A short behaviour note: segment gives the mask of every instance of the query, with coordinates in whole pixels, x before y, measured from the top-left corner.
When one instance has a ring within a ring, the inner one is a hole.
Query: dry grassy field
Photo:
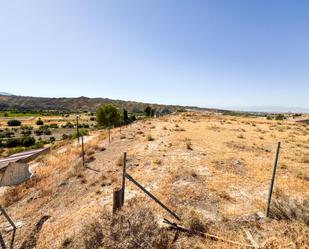
[[[2,192],[1,203],[19,226],[16,232],[15,248],[179,248],[245,248],[249,247],[274,248],[309,248],[309,126],[289,121],[277,121],[251,117],[238,117],[204,113],[185,112],[158,118],[141,120],[128,126],[112,130],[112,140],[109,145],[105,131],[94,131],[86,140],[86,168],[82,168],[80,146],[75,142],[65,141],[55,144],[50,153],[35,160],[31,165],[33,175],[32,179],[18,186],[7,188]],[[175,220],[152,200],[127,180],[124,209],[112,216],[112,200],[113,190],[121,186],[122,154],[127,151],[127,172],[141,184],[181,217],[181,221]],[[281,141],[281,147],[271,210],[271,218],[265,218],[264,215],[276,144]],[[180,225],[186,230],[177,232],[162,222],[163,217]],[[0,230],[6,241],[10,241],[11,235],[2,217]]]

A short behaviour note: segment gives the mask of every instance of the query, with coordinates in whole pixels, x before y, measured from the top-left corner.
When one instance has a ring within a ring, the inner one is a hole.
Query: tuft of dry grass
[[[154,139],[151,134],[149,134],[146,136],[146,140],[149,141],[154,141]]]
[[[85,249],[95,249],[100,248],[103,242],[103,237],[102,228],[99,222],[94,222],[85,227],[84,232],[85,230],[84,237],[84,241]]]
[[[75,235],[75,237],[69,239],[75,241],[75,248],[95,249],[102,248],[116,249],[131,248],[141,248],[150,249],[154,248],[161,249],[169,248],[169,240],[168,231],[158,225],[156,218],[152,211],[142,206],[133,204],[133,202],[129,202],[123,209],[112,215],[106,210],[103,210],[101,215],[98,219],[93,219],[85,225],[85,227],[80,234]]]
[[[204,221],[204,217],[195,210],[192,208],[188,210],[185,210],[184,214],[182,216],[183,222],[184,228],[185,226],[189,230],[192,235],[197,234],[204,233],[208,230],[207,225],[208,224]]]
[[[192,143],[190,139],[186,138],[185,140],[186,144],[186,148],[189,150],[193,150],[192,145]]]
[[[270,217],[271,217],[278,220],[288,220],[290,221],[297,220],[309,226],[309,201],[308,199],[304,200],[300,200],[292,199],[282,193],[281,193],[279,198],[276,198],[272,201],[270,211]]]

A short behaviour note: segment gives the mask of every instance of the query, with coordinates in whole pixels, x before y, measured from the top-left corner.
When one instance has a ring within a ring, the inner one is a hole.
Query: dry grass
[[[154,139],[152,135],[150,134],[149,133],[146,137],[146,140],[149,141],[154,141]]]
[[[0,198],[6,205],[8,213],[17,221],[27,221],[23,227],[19,228],[16,239],[19,245],[26,239],[35,224],[28,221],[37,220],[37,215],[47,213],[52,217],[42,227],[38,236],[36,248],[203,248],[240,248],[227,242],[212,239],[196,235],[204,231],[232,240],[248,244],[243,229],[248,229],[258,243],[266,248],[284,248],[287,244],[294,248],[306,248],[308,229],[306,216],[309,196],[308,165],[305,155],[308,155],[308,139],[304,134],[306,127],[286,121],[279,122],[256,118],[232,117],[209,114],[189,113],[181,113],[151,120],[151,124],[139,121],[123,129],[121,134],[116,130],[112,132],[113,141],[108,145],[105,133],[85,143],[86,158],[91,156],[95,159],[88,163],[89,169],[81,167],[80,147],[70,144],[65,144],[54,148],[51,153],[34,162],[38,164],[33,169],[34,178],[17,187],[7,189]],[[122,153],[128,151],[127,172],[184,219],[182,225],[193,232],[189,233],[180,233],[173,243],[175,232],[164,229],[158,219],[170,216],[129,182],[127,184],[125,209],[112,218],[111,213],[113,189],[121,184]],[[264,210],[275,148],[277,140],[282,142],[272,210],[273,219],[264,219],[256,215]],[[148,136],[151,126],[156,126],[151,131],[151,137],[156,139],[149,143]],[[245,134],[245,138],[236,138],[237,134]],[[278,131],[278,127],[283,127],[283,131]],[[129,139],[120,139],[124,136]]]

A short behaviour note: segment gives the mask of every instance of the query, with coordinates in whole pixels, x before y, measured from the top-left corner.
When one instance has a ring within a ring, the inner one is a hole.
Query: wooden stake
[[[270,182],[268,198],[266,210],[265,216],[268,217],[269,217],[269,214],[271,201],[273,189],[275,178],[276,171],[279,155],[280,147],[280,143],[279,141],[277,145],[276,152],[273,166],[272,173],[271,182]]]
[[[122,203],[122,189],[116,189],[115,191],[114,189],[113,196],[113,213],[115,213],[119,210],[121,209]]]

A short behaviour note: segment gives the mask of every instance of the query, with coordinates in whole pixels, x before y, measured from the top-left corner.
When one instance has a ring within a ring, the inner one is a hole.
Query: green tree
[[[127,110],[125,108],[123,111],[123,122],[124,124],[128,124],[129,123],[129,119]]]
[[[121,119],[121,115],[118,109],[114,106],[110,104],[107,104],[102,106],[97,110],[96,114],[98,126],[104,127],[108,127],[115,126],[119,125]]]
[[[147,106],[144,111],[147,117],[150,117],[151,116],[152,108],[149,106]]]
[[[153,117],[154,117],[155,113],[155,110],[153,109],[151,109],[150,116]]]

